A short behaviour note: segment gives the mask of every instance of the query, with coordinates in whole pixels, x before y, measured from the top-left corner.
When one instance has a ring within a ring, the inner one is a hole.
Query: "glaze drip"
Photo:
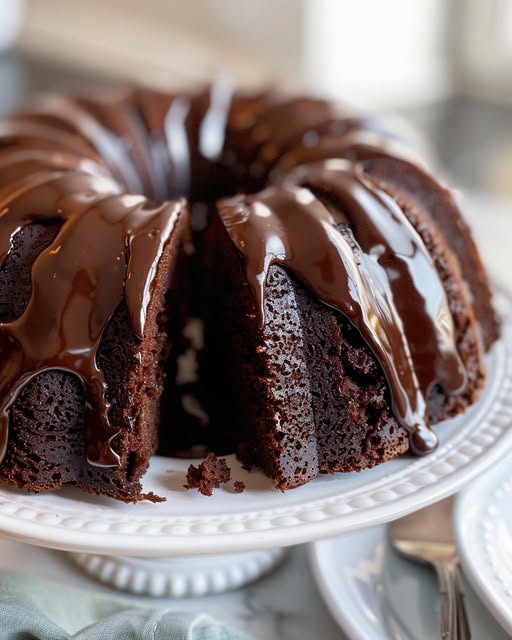
[[[465,370],[457,352],[453,323],[443,286],[423,242],[396,203],[371,183],[357,166],[346,160],[332,160],[324,163],[308,165],[301,171],[290,175],[287,186],[269,188],[257,195],[221,201],[219,208],[225,227],[244,258],[247,277],[255,297],[261,326],[264,322],[264,291],[269,269],[272,264],[283,265],[321,301],[345,315],[358,330],[380,362],[389,384],[395,416],[410,433],[411,447],[419,455],[436,447],[436,435],[429,428],[428,401],[431,388],[438,383],[448,393],[458,393],[464,389],[466,382]]]
[[[22,226],[33,223],[61,221],[62,225],[51,245],[39,255],[32,268],[32,293],[25,311],[14,321],[0,324],[0,356],[3,366],[0,382],[0,459],[5,455],[8,439],[9,409],[25,385],[35,376],[45,370],[57,369],[75,374],[81,381],[84,389],[87,459],[90,464],[107,467],[119,465],[119,457],[111,445],[119,431],[109,420],[109,404],[105,396],[106,386],[103,374],[97,365],[96,356],[103,332],[119,304],[125,299],[134,331],[139,337],[143,336],[145,317],[156,266],[184,204],[172,202],[156,207],[149,205],[144,197],[118,194],[115,183],[79,173],[33,174],[15,194],[1,200],[0,260],[2,264],[8,254],[12,237]],[[41,179],[35,185],[30,183],[36,175]]]

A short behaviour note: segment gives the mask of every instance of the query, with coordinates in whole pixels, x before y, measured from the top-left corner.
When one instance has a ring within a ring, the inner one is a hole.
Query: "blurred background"
[[[0,115],[7,113],[39,91],[129,80],[165,87],[202,82],[217,74],[227,74],[246,87],[270,83],[342,99],[376,111],[396,112],[409,118],[431,141],[445,169],[456,184],[473,193],[474,208],[485,208],[489,194],[494,198],[489,220],[507,215],[512,206],[512,0],[279,0],[29,0],[0,0]],[[478,231],[485,236],[487,227]]]

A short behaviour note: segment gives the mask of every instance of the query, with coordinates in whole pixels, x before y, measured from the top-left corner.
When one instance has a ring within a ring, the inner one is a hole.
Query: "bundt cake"
[[[404,140],[379,119],[353,113],[326,100],[285,96],[273,91],[250,95],[232,93],[222,84],[198,92],[174,94],[139,88],[92,95],[48,97],[0,124],[0,480],[33,491],[49,491],[71,482],[85,491],[128,501],[161,499],[143,492],[140,482],[153,452],[184,456],[234,452],[246,467],[260,467],[282,491],[303,484],[321,473],[361,470],[405,453],[425,454],[437,445],[431,425],[465,410],[477,397],[485,382],[484,354],[499,336],[487,278],[470,232],[450,191],[436,181]]]

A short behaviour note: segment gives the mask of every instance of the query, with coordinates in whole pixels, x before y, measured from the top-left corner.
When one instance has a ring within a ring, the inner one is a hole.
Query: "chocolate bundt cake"
[[[437,445],[431,425],[465,410],[477,397],[485,382],[484,355],[500,333],[488,283],[475,244],[450,191],[435,180],[402,138],[377,119],[355,114],[325,100],[283,96],[271,91],[255,95],[233,94],[219,83],[201,92],[170,94],[142,88],[92,96],[49,97],[0,124],[0,480],[33,491],[49,491],[71,482],[85,491],[128,501],[160,499],[142,491],[140,481],[155,450],[170,456],[235,452],[245,466],[261,468],[281,490],[301,485],[322,473],[361,470],[405,453],[425,454]]]

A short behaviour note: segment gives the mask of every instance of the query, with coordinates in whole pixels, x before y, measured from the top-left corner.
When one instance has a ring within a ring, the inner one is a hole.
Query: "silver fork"
[[[435,570],[439,581],[441,609],[441,640],[470,640],[471,636],[458,564],[456,549],[454,544],[452,519],[453,499],[449,498],[396,521],[390,525],[390,537],[393,548],[405,557],[413,561],[431,565]]]

